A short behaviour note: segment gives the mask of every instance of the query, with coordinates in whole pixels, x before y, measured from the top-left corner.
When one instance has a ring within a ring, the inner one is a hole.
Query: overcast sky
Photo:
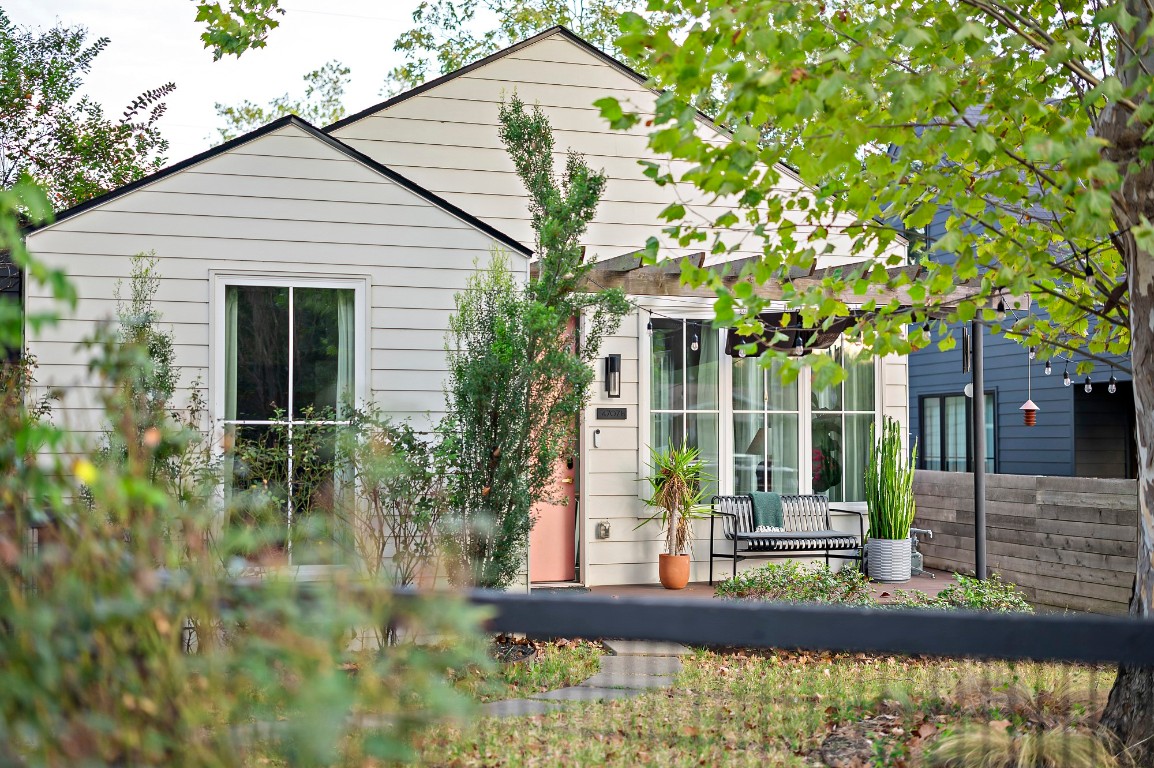
[[[159,125],[171,144],[168,162],[177,162],[209,147],[218,123],[213,103],[235,104],[246,98],[261,103],[288,92],[297,95],[303,93],[302,75],[334,58],[351,68],[352,81],[346,92],[346,108],[352,113],[383,100],[379,92],[386,73],[400,61],[391,46],[399,33],[411,27],[411,12],[420,0],[281,0],[286,12],[266,47],[213,63],[212,54],[201,45],[193,0],[0,0],[0,4],[16,25],[50,27],[57,22],[88,27],[91,39],[108,36],[111,45],[96,59],[82,91],[102,104],[108,117],[118,118],[131,99],[141,92],[173,80],[178,88],[167,100],[169,110]]]

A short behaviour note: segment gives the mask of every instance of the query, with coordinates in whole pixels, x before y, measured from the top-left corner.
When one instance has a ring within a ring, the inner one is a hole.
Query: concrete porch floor
[[[596,586],[589,588],[589,594],[612,597],[666,597],[710,599],[714,594],[714,588],[706,582],[691,582],[684,590],[666,590],[659,583],[626,585]],[[934,597],[947,586],[954,583],[952,574],[944,571],[928,570],[922,574],[912,577],[908,582],[892,584],[870,583],[871,594],[882,603],[889,602],[897,588],[908,591],[917,590]]]

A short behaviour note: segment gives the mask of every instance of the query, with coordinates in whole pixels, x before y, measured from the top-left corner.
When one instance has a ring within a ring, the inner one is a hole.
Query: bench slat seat
[[[710,536],[710,584],[713,584],[713,561],[717,558],[733,558],[733,576],[737,573],[737,562],[750,557],[783,558],[802,553],[823,554],[828,565],[830,558],[863,561],[864,513],[859,513],[859,535],[833,530],[827,497],[823,495],[782,495],[783,530],[758,531],[754,525],[752,497],[748,495],[714,496],[711,503]],[[715,519],[720,519],[723,537],[732,543],[731,552],[717,551],[716,546]]]

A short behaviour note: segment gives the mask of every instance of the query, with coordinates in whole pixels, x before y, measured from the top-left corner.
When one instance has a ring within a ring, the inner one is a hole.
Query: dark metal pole
[[[986,559],[985,471],[986,455],[986,444],[984,382],[983,326],[976,318],[972,323],[972,409],[974,501],[975,551],[975,574],[978,579],[985,579],[987,574]]]

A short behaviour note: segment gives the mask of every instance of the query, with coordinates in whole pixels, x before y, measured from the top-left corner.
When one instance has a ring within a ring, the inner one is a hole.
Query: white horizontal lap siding
[[[646,319],[634,311],[624,318],[617,333],[606,340],[597,363],[596,376],[584,423],[581,503],[584,527],[583,543],[583,579],[587,585],[651,582],[655,580],[655,570],[641,578],[633,578],[633,564],[646,564],[656,568],[656,556],[650,551],[659,532],[656,525],[633,530],[645,508],[641,500],[643,479],[638,476],[638,454],[641,449],[639,423],[641,397],[639,375],[639,331]],[[619,353],[622,357],[621,398],[608,398],[605,393],[604,356]],[[596,408],[626,408],[627,420],[600,420],[596,418]],[[596,526],[603,521],[610,522],[611,536],[606,541],[595,537]],[[594,430],[600,430],[600,447],[594,447]]]
[[[30,249],[47,264],[66,270],[80,294],[78,305],[56,326],[28,335],[29,346],[38,359],[41,386],[74,388],[60,409],[60,419],[88,432],[100,431],[97,384],[83,366],[87,355],[77,351],[77,343],[115,315],[117,282],[127,283],[133,255],[154,250],[161,278],[155,302],[164,326],[172,331],[181,375],[177,402],[185,400],[188,386],[198,377],[209,387],[212,346],[212,275],[265,275],[364,279],[367,304],[367,392],[387,412],[426,423],[425,414],[443,412],[444,336],[456,292],[464,288],[477,263],[486,264],[496,241],[470,224],[291,124],[30,235]],[[27,310],[38,313],[53,306],[45,287],[29,285]],[[513,254],[513,267],[519,275],[524,270],[524,256]]]
[[[690,166],[654,155],[648,147],[649,126],[642,123],[626,131],[613,131],[592,103],[605,96],[613,96],[644,114],[652,112],[657,95],[621,70],[560,35],[550,36],[335,130],[334,134],[364,153],[398,170],[477,216],[520,239],[532,240],[524,190],[498,136],[498,108],[515,91],[526,104],[541,106],[553,125],[558,169],[563,166],[565,152],[571,148],[584,154],[591,167],[605,171],[609,181],[584,243],[595,258],[608,258],[642,248],[649,236],[656,236],[674,257],[685,253],[660,232],[664,226],[657,214],[671,203],[680,202],[690,209],[693,222],[713,221],[727,209],[726,203],[687,184],[661,188],[644,176],[639,160],[655,161],[678,176]],[[763,245],[747,225],[740,225],[722,237],[733,248],[734,259],[758,254]],[[848,256],[850,243],[832,225],[847,226],[853,222],[844,218],[830,224],[833,253],[819,258],[820,266],[843,265],[862,258]],[[783,168],[778,187],[783,194],[794,194],[803,187],[793,174]],[[709,142],[726,141],[715,129],[701,124],[700,135]]]
[[[608,258],[643,247],[648,237],[662,237],[659,213],[671,203],[681,202],[711,221],[727,210],[726,204],[684,183],[673,189],[660,187],[647,178],[638,162],[643,159],[671,167],[676,175],[689,168],[685,163],[670,163],[647,149],[649,127],[642,124],[624,132],[611,130],[592,103],[610,94],[639,109],[651,112],[656,95],[625,73],[564,38],[554,35],[333,131],[335,135],[370,156],[402,172],[489,223],[519,238],[532,237],[524,190],[498,136],[498,108],[515,91],[527,104],[539,104],[549,117],[555,133],[557,167],[561,168],[568,148],[583,153],[592,168],[604,170],[609,179],[595,218],[583,242],[594,257]],[[761,242],[746,230],[724,234],[738,257],[760,253]],[[801,185],[787,172],[779,183],[783,191],[796,191]],[[682,250],[667,242],[673,254],[695,252],[702,248]],[[702,136],[712,139],[714,130],[702,125]]]
[[[876,360],[880,370],[880,397],[882,414],[897,420],[901,427],[903,437],[908,447],[909,443],[909,433],[908,360],[907,356],[890,355]]]

